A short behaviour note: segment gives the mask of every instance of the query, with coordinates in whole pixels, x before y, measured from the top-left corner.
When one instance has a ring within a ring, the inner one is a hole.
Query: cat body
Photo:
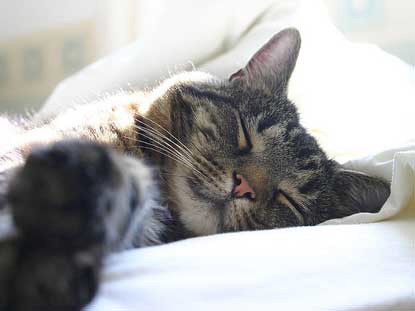
[[[340,165],[327,157],[314,138],[301,126],[295,106],[286,96],[288,83],[300,49],[299,31],[288,29],[277,34],[257,52],[245,67],[224,81],[200,72],[183,73],[170,78],[153,91],[124,93],[102,99],[97,102],[73,107],[54,116],[20,122],[10,143],[3,144],[0,162],[2,172],[0,201],[12,214],[17,233],[0,246],[0,253],[7,254],[5,262],[0,262],[0,297],[10,309],[23,310],[30,307],[79,309],[92,299],[96,291],[102,259],[110,252],[135,247],[154,245],[196,236],[246,230],[256,230],[318,224],[329,219],[342,217],[359,212],[377,212],[389,194],[389,185],[381,179],[342,169]],[[7,289],[4,285],[6,281],[14,284]],[[56,283],[68,286],[55,287]]]

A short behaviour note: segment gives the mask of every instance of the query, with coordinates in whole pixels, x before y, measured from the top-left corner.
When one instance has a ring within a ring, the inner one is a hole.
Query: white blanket
[[[332,26],[319,1],[258,0],[254,1],[226,0],[197,1],[191,0],[143,0],[141,29],[136,43],[102,60],[61,84],[40,113],[48,114],[79,99],[91,99],[98,93],[114,90],[127,84],[141,86],[149,85],[191,62],[197,67],[224,78],[245,64],[254,51],[275,33],[287,26],[299,27],[303,37],[303,48],[290,85],[289,94],[299,108],[303,124],[315,134],[326,151],[341,162],[372,153],[378,154],[349,162],[347,166],[392,180],[392,194],[379,214],[361,214],[327,222],[333,225],[230,234],[194,239],[163,246],[131,251],[114,256],[108,261],[100,294],[89,310],[315,310],[415,310],[415,202],[410,203],[415,187],[415,69],[373,46],[350,43]]]

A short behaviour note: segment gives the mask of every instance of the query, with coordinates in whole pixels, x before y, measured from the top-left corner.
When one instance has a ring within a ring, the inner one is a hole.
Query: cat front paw
[[[44,248],[34,245],[27,244],[27,241],[20,240],[18,244],[18,259],[15,265],[15,273],[9,283],[8,303],[9,310],[17,311],[34,310],[67,310],[75,311],[80,310],[92,300],[96,293],[99,285],[99,275],[101,267],[102,258],[102,254],[99,249],[90,248],[78,251],[70,251],[63,249]]]
[[[10,310],[10,306],[11,292],[10,288],[17,270],[18,250],[16,237],[10,237],[4,238],[0,242],[0,310]]]
[[[34,150],[28,157],[23,167],[19,169],[9,183],[7,198],[16,228],[17,235],[13,243],[4,244],[0,249],[0,256],[12,259],[0,263],[1,284],[8,284],[4,294],[7,305],[6,310],[79,310],[93,299],[99,284],[99,274],[104,256],[108,253],[110,241],[114,240],[111,227],[117,214],[116,210],[126,186],[125,177],[116,160],[112,150],[104,146],[84,141],[63,141],[52,145]],[[11,268],[6,270],[8,264]]]
[[[51,243],[55,240],[66,243],[66,247],[80,248],[88,246],[92,243],[103,243],[105,238],[106,216],[115,209],[117,191],[123,187],[122,174],[113,159],[110,150],[103,146],[88,142],[75,140],[73,141],[64,141],[34,150],[28,157],[24,165],[11,181],[9,185],[8,200],[12,208],[14,222],[24,236],[38,242],[47,241]]]

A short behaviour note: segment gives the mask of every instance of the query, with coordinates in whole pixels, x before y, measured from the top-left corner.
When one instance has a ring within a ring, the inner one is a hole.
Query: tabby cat
[[[93,298],[97,290],[102,260],[109,252],[169,242],[191,237],[244,230],[256,230],[318,224],[329,219],[342,217],[360,212],[377,212],[389,195],[389,184],[381,179],[345,169],[325,155],[313,137],[302,127],[294,104],[287,99],[287,86],[300,49],[300,35],[296,29],[286,29],[277,34],[256,53],[245,67],[223,81],[204,73],[194,72],[180,74],[166,81],[149,93],[136,92],[120,94],[85,105],[75,106],[48,118],[9,122],[10,136],[0,155],[2,174],[1,204],[4,211],[11,211],[14,228],[0,244],[0,310],[79,310]]]

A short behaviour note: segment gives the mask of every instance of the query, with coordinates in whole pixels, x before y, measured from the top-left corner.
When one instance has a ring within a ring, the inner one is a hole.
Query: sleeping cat
[[[85,105],[77,106],[45,119],[35,118],[13,125],[13,134],[3,145],[0,161],[2,172],[2,193],[0,201],[4,209],[11,211],[15,229],[0,245],[0,309],[17,310],[78,310],[91,301],[97,290],[102,260],[109,252],[164,243],[191,237],[243,230],[256,230],[318,224],[329,219],[342,217],[360,212],[378,212],[389,194],[389,184],[381,179],[345,169],[325,155],[315,140],[300,124],[296,108],[287,98],[287,86],[300,49],[300,35],[296,29],[286,29],[277,34],[256,53],[245,67],[224,81],[203,73],[195,72],[180,74],[166,81],[150,93],[139,92],[120,94]]]

